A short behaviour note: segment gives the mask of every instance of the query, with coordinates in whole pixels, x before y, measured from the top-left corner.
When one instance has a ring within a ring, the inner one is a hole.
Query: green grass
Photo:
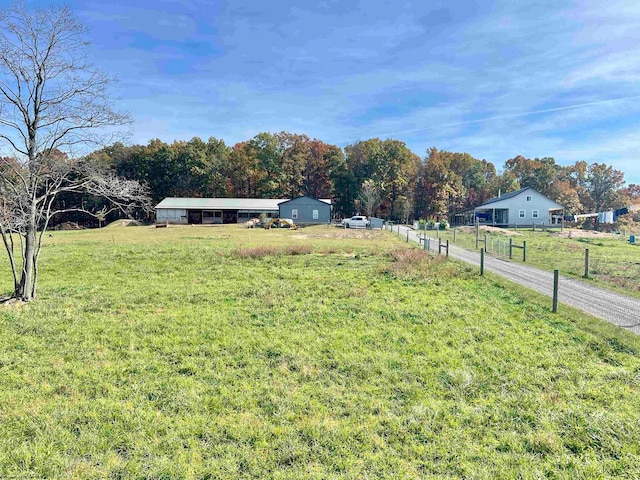
[[[640,389],[640,341],[638,337],[567,308],[551,315],[548,300],[490,275],[482,278],[464,265],[426,258],[386,232],[346,231],[321,227],[297,231],[251,230],[232,227],[168,228],[127,227],[75,232],[55,232],[43,249],[39,301],[25,306],[0,309],[0,478],[505,478],[638,478],[640,474],[640,426],[637,418]],[[3,269],[4,290],[11,287]]]
[[[604,234],[591,238],[568,238],[558,236],[559,230],[545,231],[547,232],[518,229],[518,235],[511,236],[499,233],[487,233],[489,248],[494,238],[494,251],[497,250],[497,239],[508,242],[509,237],[513,239],[514,245],[522,245],[525,240],[527,244],[527,264],[547,270],[558,269],[562,275],[578,278],[583,278],[585,271],[585,249],[589,248],[590,266],[589,278],[585,280],[599,286],[622,292],[640,298],[640,243],[633,245],[628,243],[628,236],[618,236],[614,237]],[[456,245],[475,250],[475,234],[456,231]],[[522,263],[522,249],[513,249],[513,261]],[[453,241],[453,230],[438,233],[443,239]],[[436,236],[436,231],[428,231],[427,234],[432,237]],[[481,240],[486,232],[482,231]],[[505,251],[501,245],[501,252]]]

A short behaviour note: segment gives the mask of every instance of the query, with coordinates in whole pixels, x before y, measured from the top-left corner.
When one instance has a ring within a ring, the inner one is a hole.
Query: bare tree
[[[114,80],[85,61],[85,51],[88,44],[84,39],[86,29],[67,8],[29,9],[21,3],[0,12],[0,147],[12,153],[0,161],[0,230],[14,276],[14,297],[27,302],[35,298],[42,238],[53,215],[70,211],[86,211],[82,205],[61,209],[55,209],[57,196],[66,192],[83,192],[104,197],[110,201],[112,208],[127,212],[137,205],[148,206],[146,189],[136,182],[119,179],[112,173],[100,170],[85,159],[69,158],[75,148],[106,141],[105,127],[121,126],[130,122],[129,116],[114,111],[109,90]]]
[[[382,197],[380,188],[373,180],[369,179],[364,181],[361,187],[359,198],[363,209],[366,215],[370,217],[374,215],[381,202]]]

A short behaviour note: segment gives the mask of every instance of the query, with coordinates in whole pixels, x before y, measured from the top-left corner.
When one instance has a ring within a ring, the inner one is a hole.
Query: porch
[[[480,225],[489,225],[499,227],[507,227],[509,224],[509,208],[486,208],[484,209],[475,209],[475,221]]]

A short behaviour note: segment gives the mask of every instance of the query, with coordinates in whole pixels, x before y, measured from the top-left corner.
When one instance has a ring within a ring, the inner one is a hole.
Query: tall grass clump
[[[458,265],[446,262],[444,256],[434,256],[425,251],[412,248],[400,248],[387,253],[387,257],[390,261],[384,263],[380,268],[381,273],[399,280],[408,280],[413,281],[436,277],[451,277],[456,276],[459,272]]]
[[[235,249],[234,256],[241,258],[261,258],[269,256],[291,256],[312,254],[313,248],[309,245],[292,244],[283,247],[271,246],[259,246]]]

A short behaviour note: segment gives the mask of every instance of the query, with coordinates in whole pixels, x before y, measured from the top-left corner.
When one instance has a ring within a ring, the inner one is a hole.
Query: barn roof
[[[240,198],[184,198],[168,197],[161,201],[154,209],[187,209],[228,210],[232,209],[245,210],[271,210],[275,211],[279,210],[278,204],[288,200],[286,199],[262,199]]]
[[[319,199],[306,195],[304,196],[298,197],[288,200],[281,202],[281,204],[285,204],[287,203],[299,201],[305,199],[312,200],[310,201],[325,203],[331,205],[332,203],[331,199]]]

